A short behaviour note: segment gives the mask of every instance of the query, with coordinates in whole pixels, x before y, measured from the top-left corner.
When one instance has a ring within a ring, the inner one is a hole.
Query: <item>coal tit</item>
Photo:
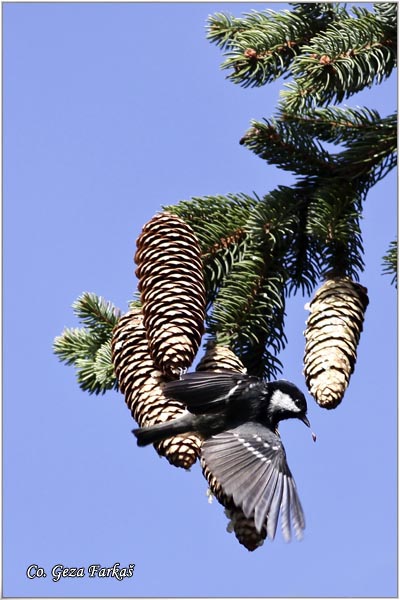
[[[280,512],[283,537],[288,541],[291,536],[291,522],[297,539],[301,538],[305,523],[304,515],[293,478],[286,460],[286,454],[277,431],[279,421],[291,418],[298,418],[309,427],[305,395],[293,384],[284,380],[266,382],[258,377],[228,371],[220,372],[198,372],[185,374],[178,380],[166,383],[163,389],[166,396],[182,401],[187,406],[187,412],[175,419],[149,427],[132,430],[140,447],[160,441],[180,433],[196,432],[204,438],[201,450],[203,460],[220,484],[225,494],[232,497],[235,505],[240,507],[247,518],[252,518],[258,532],[266,523],[267,537],[274,539]]]

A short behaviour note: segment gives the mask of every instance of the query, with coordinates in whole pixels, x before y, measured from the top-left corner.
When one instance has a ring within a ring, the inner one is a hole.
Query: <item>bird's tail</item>
[[[193,430],[193,416],[185,414],[182,417],[147,427],[135,429],[131,432],[137,437],[137,446],[144,446],[156,443],[180,433],[185,433]]]

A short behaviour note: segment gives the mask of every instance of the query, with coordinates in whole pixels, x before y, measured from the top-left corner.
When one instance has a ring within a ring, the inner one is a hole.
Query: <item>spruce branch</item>
[[[212,314],[208,319],[208,331],[218,344],[230,347],[241,359],[249,373],[271,377],[280,371],[281,362],[275,357],[286,341],[283,329],[284,299],[282,292],[282,274],[272,268],[267,269],[263,255],[252,248],[247,250],[243,260],[235,264],[231,272],[226,278],[215,300]],[[273,349],[272,353],[269,348]]]
[[[366,108],[330,107],[326,108],[305,111],[301,114],[281,113],[281,119],[286,122],[295,123],[303,132],[303,136],[309,135],[322,141],[342,145],[344,151],[331,155],[330,159],[331,169],[331,177],[352,181],[364,197],[370,187],[374,185],[389,173],[397,165],[397,113],[381,118],[378,112]]]
[[[82,389],[91,393],[99,394],[111,389],[117,389],[117,383],[114,373],[111,358],[110,342],[112,331],[120,316],[120,311],[111,303],[93,293],[85,292],[73,303],[74,313],[83,324],[82,328],[66,328],[61,335],[56,337],[53,344],[53,351],[62,363],[75,366],[77,381]]]
[[[340,102],[366,87],[370,87],[375,83],[379,83],[390,75],[395,67],[397,55],[394,29],[389,30],[376,15],[360,8],[356,13],[356,18],[345,18],[329,25],[324,32],[314,36],[309,44],[303,46],[301,54],[293,61],[292,70],[294,81],[286,85],[286,91],[282,91],[281,111],[296,112],[316,106],[326,106],[332,102]]]
[[[96,355],[94,367],[96,380],[102,391],[108,389],[118,389],[118,384],[115,376],[112,358],[111,339],[110,337],[106,342],[102,344],[96,353]]]
[[[77,380],[80,387],[83,391],[87,391],[91,394],[103,394],[107,391],[113,389],[118,390],[118,384],[111,359],[110,343],[110,339],[100,346],[93,358],[76,358],[75,364]]]
[[[383,178],[397,163],[397,117],[396,113],[382,119],[377,112],[366,109],[336,108],[309,110],[299,114],[281,113],[280,118],[267,120],[263,123],[253,121],[251,129],[246,133],[240,142],[271,164],[275,164],[282,168],[314,179],[316,188],[320,186],[319,179],[330,178],[336,180],[351,181],[353,186],[365,197],[369,188]],[[328,153],[318,141],[342,144],[344,151],[336,153]]]
[[[293,11],[276,12],[269,9],[262,11],[253,11],[244,15],[242,19],[235,18],[219,13],[209,17],[208,24],[208,39],[222,48],[225,52],[226,59],[222,65],[222,69],[232,69],[228,78],[233,82],[246,87],[263,85],[283,75],[289,74],[291,65],[296,56],[300,53],[303,45],[308,42],[315,34],[324,29],[344,11],[334,3],[331,7],[326,3],[313,3],[312,8],[307,8],[300,4],[296,4]]]
[[[306,175],[313,175],[320,174],[330,176],[335,167],[331,156],[312,135],[307,132],[299,123],[280,120],[272,118],[270,120],[264,119],[264,123],[252,120],[252,127],[245,135],[240,142],[270,164],[279,165],[282,169],[292,171],[297,174]]]
[[[392,275],[391,284],[393,284],[397,287],[397,282],[398,260],[398,248],[397,239],[389,243],[389,248],[387,252],[383,258],[383,274]]]
[[[249,26],[244,19],[238,18],[222,13],[216,13],[208,17],[208,30],[207,39],[212,43],[214,43],[222,49],[230,48],[234,45],[234,41],[237,35],[244,29]]]
[[[225,248],[221,248],[214,252],[204,257],[204,271],[206,290],[207,309],[210,308],[225,278],[231,271],[235,263],[240,262],[244,256],[246,248],[246,240],[244,232],[242,238],[236,240]]]
[[[91,332],[83,328],[65,328],[61,335],[55,338],[53,348],[55,353],[61,361],[68,365],[76,364],[75,363],[77,359],[82,359],[88,356],[94,356],[99,347],[98,338]]]
[[[316,136],[320,141],[329,142],[335,144],[344,144],[349,140],[357,139],[369,132],[375,134],[387,126],[392,127],[393,123],[397,119],[395,115],[382,119],[377,111],[364,107],[358,107],[356,108],[331,106],[326,108],[320,108],[304,110],[302,113],[288,113],[283,111],[279,113],[279,119],[285,122],[296,123],[301,130],[311,136]]]
[[[366,195],[368,189],[386,176],[397,164],[397,115],[391,115],[380,122],[375,129],[369,128],[363,131],[357,136],[345,143],[346,148],[342,153],[337,155],[337,175],[346,179],[350,179],[354,182],[358,179],[358,186],[364,188],[364,195]]]
[[[232,270],[226,277],[215,299],[213,310],[208,319],[208,330],[218,343],[229,346],[243,361],[249,372],[270,377],[279,372],[281,364],[276,355],[281,351],[285,344],[284,323],[285,293],[285,283],[289,276],[284,266],[284,259],[298,230],[298,206],[296,200],[285,206],[280,202],[282,191],[278,190],[275,194],[271,194],[258,203],[251,213],[246,225],[248,239],[243,258],[233,266]]]
[[[120,317],[120,311],[112,303],[93,293],[85,292],[72,304],[73,312],[86,328],[91,331],[104,341],[108,338],[110,333]]]
[[[284,268],[286,286],[285,293],[290,294],[299,290],[310,293],[317,283],[321,275],[320,248],[314,236],[307,233],[308,205],[313,192],[313,181],[302,180],[292,187],[280,186],[265,196],[253,210],[248,222],[248,227],[251,231],[254,244],[263,244],[262,238],[257,232],[268,232],[275,244],[275,249],[281,257],[282,268]]]
[[[347,276],[355,280],[359,280],[359,272],[364,269],[362,238],[359,224],[360,212],[360,200],[355,189],[345,180],[326,181],[326,183],[315,189],[308,206],[307,231],[319,244],[320,259],[322,267],[322,274],[331,273],[335,276]]]
[[[250,211],[256,204],[258,200],[245,194],[228,194],[224,196],[216,196],[194,197],[189,200],[183,200],[174,205],[163,206],[163,209],[182,218],[191,226],[199,241],[203,255],[213,254],[216,250],[226,247],[226,240],[237,237],[246,222]]]
[[[377,18],[384,24],[390,28],[390,30],[397,32],[395,25],[397,21],[397,17],[398,5],[396,2],[379,2],[372,4]]]

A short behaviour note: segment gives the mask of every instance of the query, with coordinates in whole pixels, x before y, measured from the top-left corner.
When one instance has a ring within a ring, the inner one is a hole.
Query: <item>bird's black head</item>
[[[269,400],[267,408],[268,415],[272,423],[275,425],[282,420],[292,418],[297,418],[304,422],[307,426],[311,426],[306,416],[307,410],[307,404],[305,396],[297,386],[290,382],[285,380],[279,380],[277,381],[268,383],[269,395]]]

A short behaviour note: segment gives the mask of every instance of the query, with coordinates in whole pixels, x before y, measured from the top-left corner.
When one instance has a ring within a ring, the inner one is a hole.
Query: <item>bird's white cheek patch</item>
[[[286,410],[293,412],[300,412],[300,409],[289,395],[279,390],[275,390],[271,398],[270,402],[270,406]]]

